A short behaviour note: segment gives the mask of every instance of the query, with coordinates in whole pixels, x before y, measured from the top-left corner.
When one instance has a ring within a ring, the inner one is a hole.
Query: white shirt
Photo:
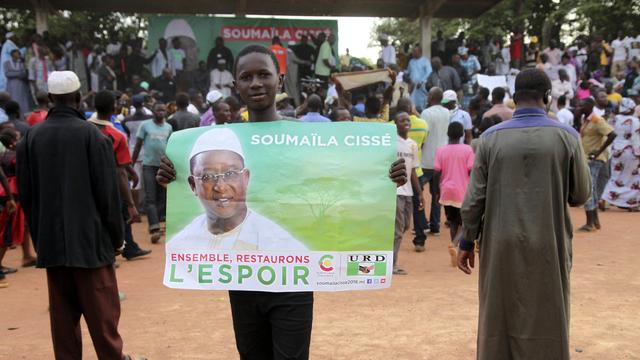
[[[224,85],[233,85],[233,77],[228,70],[221,71],[217,69],[213,69],[210,74],[210,91],[216,90],[222,93],[225,98],[231,95],[231,89]],[[220,85],[219,89],[216,85]]]
[[[153,112],[147,108],[146,107],[142,107],[142,110],[145,115],[153,115]],[[132,115],[135,114],[136,110],[134,106],[130,106],[129,113],[130,114]]]
[[[630,37],[628,37],[627,44],[628,42],[629,54],[629,59],[636,58],[640,58],[640,36],[639,34],[636,38]]]
[[[612,59],[613,62],[620,61],[625,61],[627,58],[627,44],[623,41],[625,40],[616,39],[612,41],[611,46],[613,50],[613,54]]]
[[[576,69],[574,65],[570,63],[569,63],[565,65],[561,64],[557,66],[558,72],[560,69],[564,69],[567,73],[569,77],[570,82],[574,91],[577,87],[577,74]]]
[[[200,113],[196,107],[196,106],[190,103],[187,108],[187,111],[193,114],[200,116]]]
[[[544,71],[547,75],[551,81],[556,80],[560,77],[558,75],[558,71],[557,67],[550,62],[548,62],[543,65],[544,67]]]
[[[570,82],[566,81],[561,81],[558,79],[552,81],[552,89],[551,94],[554,101],[558,99],[561,96],[566,94],[567,101],[573,99],[574,95],[573,88]]]
[[[505,47],[501,49],[500,53],[502,57],[502,59],[496,59],[496,74],[499,75],[506,75],[509,73],[510,67],[510,49],[507,47]]]
[[[120,52],[121,48],[121,43],[117,42],[118,43],[109,43],[106,47],[106,53],[111,55],[114,56],[118,54]]]
[[[213,234],[208,230],[207,215],[203,214],[195,218],[190,224],[186,226],[167,243],[167,250],[187,250],[191,251],[204,250],[257,250],[288,251],[295,250],[304,251],[308,248],[276,223],[248,208],[247,214],[243,222],[235,228],[227,232],[219,234]]]
[[[327,93],[327,98],[336,97],[334,98],[339,98],[338,92],[337,92],[335,84],[331,84],[328,86]]]
[[[396,52],[394,47],[390,45],[388,45],[382,49],[381,58],[383,61],[385,66],[389,65],[390,64],[396,64]]]
[[[469,113],[459,108],[456,108],[450,112],[450,122],[458,122],[462,124],[465,131],[466,130],[471,130],[472,128],[472,121]]]
[[[450,114],[449,110],[440,105],[436,105],[426,108],[421,114],[421,118],[427,122],[429,133],[428,138],[423,146],[422,159],[422,167],[426,169],[434,169],[435,158],[437,149],[442,146],[447,144],[448,140],[447,132],[449,124]]]
[[[593,109],[593,113],[599,116],[604,118],[605,113],[606,111],[605,109],[601,109],[596,106],[594,106]]]
[[[403,158],[405,161],[405,166],[407,174],[411,174],[414,169],[420,166],[420,160],[418,157],[418,147],[415,141],[409,138],[405,139],[397,135],[397,154],[398,158]],[[397,188],[397,195],[408,196],[413,196],[413,191],[412,186],[410,178],[405,184]]]
[[[576,61],[577,61],[580,68],[582,69],[588,57],[588,51],[586,47],[579,49],[576,54]]]
[[[151,63],[151,73],[153,78],[157,78],[161,75],[164,68],[168,67],[169,60],[166,58],[169,56],[168,51],[169,51],[167,48],[167,57],[164,56],[163,52],[159,49],[158,49]]]
[[[559,122],[569,126],[573,127],[574,123],[574,114],[566,107],[564,107],[556,113],[556,117],[557,117]]]
[[[557,65],[560,64],[562,55],[563,52],[559,49],[558,48],[552,49],[548,48],[544,50],[544,53],[547,54],[549,62],[553,65]]]

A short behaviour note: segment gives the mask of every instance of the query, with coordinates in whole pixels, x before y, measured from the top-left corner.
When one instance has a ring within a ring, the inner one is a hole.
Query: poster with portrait
[[[390,164],[396,159],[396,128],[390,124],[329,123],[317,124],[286,121],[234,124],[198,128],[175,132],[170,139],[166,154],[175,164],[177,179],[168,186],[165,285],[172,288],[211,290],[252,290],[278,292],[295,291],[332,291],[389,288],[392,272],[396,187],[388,177]]]
[[[206,61],[210,50],[214,47],[216,37],[222,37],[225,43],[235,57],[240,50],[250,44],[260,44],[269,47],[274,36],[278,36],[285,45],[292,41],[299,43],[303,34],[312,34],[316,36],[321,32],[328,34],[332,33],[336,38],[335,48],[337,51],[339,42],[337,20],[302,19],[263,18],[246,18],[211,16],[165,15],[149,15],[148,35],[148,54],[152,53],[158,48],[158,39],[163,38],[168,40],[170,45],[173,38],[179,38],[187,56],[186,63],[186,70],[196,69],[200,60]]]

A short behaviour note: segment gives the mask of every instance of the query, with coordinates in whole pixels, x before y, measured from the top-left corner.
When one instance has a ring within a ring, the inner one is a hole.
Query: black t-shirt
[[[226,62],[226,67],[229,71],[233,72],[233,62],[234,58],[229,48],[223,46],[223,47],[219,48],[213,47],[210,51],[208,55],[207,62],[207,67],[210,71],[217,67],[218,60],[223,58]]]
[[[176,92],[176,85],[173,79],[166,79],[162,77],[154,79],[151,85],[151,89],[159,92],[159,96],[162,101],[166,103],[170,102],[170,101],[174,100]]]
[[[302,60],[309,61],[313,61],[314,59],[315,54],[316,50],[310,45],[306,44],[299,44],[292,47],[293,51],[296,56]]]

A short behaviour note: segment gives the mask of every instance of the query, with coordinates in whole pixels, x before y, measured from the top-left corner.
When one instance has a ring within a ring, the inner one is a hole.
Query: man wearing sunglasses
[[[248,208],[246,201],[246,197],[251,171],[245,167],[245,158],[239,139],[232,129],[225,128],[215,128],[200,135],[192,149],[189,157],[191,176],[187,179],[193,192],[199,199],[206,212],[197,217],[177,234],[167,245],[172,249],[183,249],[268,250],[306,250],[305,246],[280,226],[263,216]]]

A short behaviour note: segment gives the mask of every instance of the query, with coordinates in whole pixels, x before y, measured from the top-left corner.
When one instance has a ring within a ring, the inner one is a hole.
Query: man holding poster
[[[280,273],[269,273],[270,266],[252,267],[248,259],[262,259],[263,266],[268,261],[276,264],[283,272],[300,268],[311,276],[325,276],[330,279],[334,276],[338,276],[334,265],[340,264],[342,272],[347,276],[351,275],[351,281],[360,286],[355,288],[372,288],[374,279],[384,282],[391,269],[385,270],[385,255],[393,251],[381,252],[355,252],[342,259],[303,250],[307,247],[298,242],[277,224],[263,217],[261,223],[267,223],[272,229],[268,231],[276,234],[284,246],[297,245],[299,250],[286,252],[287,248],[279,249],[280,255],[273,251],[261,253],[258,246],[251,251],[231,249],[238,243],[234,241],[227,241],[228,250],[193,251],[189,254],[181,254],[173,252],[171,242],[180,240],[179,234],[169,242],[167,249],[167,264],[171,263],[170,256],[216,256],[216,265],[205,264],[207,272],[200,271],[197,275],[192,274],[199,265],[201,270],[203,265],[196,262],[183,262],[182,266],[187,268],[186,272],[198,280],[211,280],[216,277],[211,273],[218,270],[220,288],[231,282],[233,276],[235,281],[253,271],[257,278],[245,279],[245,283],[237,282],[232,289],[266,289],[258,285],[261,270],[265,269],[261,282],[272,282]],[[287,287],[265,287],[273,290],[251,291],[237,290],[229,291],[230,301],[237,347],[241,359],[308,359],[313,316],[313,291],[287,290],[296,288],[287,282]],[[264,46],[250,45],[242,50],[237,56],[235,70],[235,87],[243,101],[247,104],[250,122],[256,123],[270,122],[281,119],[275,109],[275,98],[278,88],[283,84],[274,54]],[[198,177],[213,177],[213,183],[227,185],[226,181],[239,181],[235,191],[219,191],[213,198],[214,204],[205,201],[205,212],[226,216],[235,213],[242,215],[244,207],[251,217],[251,210],[247,208],[244,198],[249,176],[248,170],[244,169],[247,159],[243,159],[244,152],[235,144],[216,144],[217,148],[203,152],[192,150],[198,145],[193,143],[190,151],[195,154],[194,165],[204,165],[201,169],[193,167],[190,184],[193,189]],[[283,158],[295,152],[268,153],[277,147],[263,145],[271,144],[268,135],[254,139],[253,133],[269,128],[269,124],[232,124],[227,127],[244,131],[245,136],[237,136],[246,144],[262,144],[260,151],[264,151],[263,159],[276,159],[276,163],[260,172],[264,177],[262,182],[256,181],[255,186],[263,186],[260,191],[273,191],[273,187],[282,180],[283,169],[292,166],[288,161],[277,158],[278,154]],[[332,146],[350,146],[351,153],[358,152],[365,158],[370,154],[355,145],[366,143],[373,146],[372,137],[364,138],[348,134],[339,141],[330,139],[322,145],[309,146],[309,139],[302,136],[298,138],[298,151],[308,151],[309,156]],[[189,170],[177,160],[175,168],[173,163],[165,158],[156,179],[163,184],[168,184]],[[387,174],[382,174],[373,181],[379,181],[388,175],[397,185],[402,185],[408,180],[403,160],[399,160],[393,163]],[[382,241],[388,245],[388,251],[392,248],[391,238],[393,215],[391,204],[387,201],[384,206],[383,221],[376,222],[390,225],[383,228],[390,235]],[[294,139],[291,134],[296,131],[302,134],[306,130],[312,129],[310,125],[281,122],[274,124],[274,128],[282,127],[288,140]],[[278,214],[289,219],[289,226],[299,225],[301,221],[308,220],[294,212],[282,210],[276,200],[276,209],[270,213],[272,217]],[[318,186],[315,181],[329,179],[338,179],[344,185],[354,180],[341,178],[342,175],[333,173],[326,177],[319,176],[311,179],[310,190]],[[225,226],[223,222],[212,221],[214,233],[236,228],[235,224],[240,216]],[[210,158],[221,163],[212,165],[200,158],[205,152],[221,155],[224,151],[226,164],[217,156]],[[334,233],[339,234],[343,230],[328,228],[326,232],[313,231],[309,237],[313,235],[329,238]],[[185,145],[189,138],[189,132],[205,136],[205,129],[191,129],[184,132]],[[272,193],[273,196],[287,197],[296,188],[288,187],[279,193]],[[395,158],[395,149],[389,146],[384,148],[380,147],[384,154],[389,153],[391,159]],[[165,273],[165,283],[174,287],[182,287],[180,282],[172,283]],[[385,187],[384,192],[390,194],[392,199],[396,190]],[[362,236],[362,244],[371,244],[371,239]],[[386,173],[386,166],[378,164],[374,167]],[[299,262],[300,266],[289,266],[288,262]],[[372,124],[380,129],[391,125]],[[314,137],[313,144],[320,143],[319,137]],[[228,199],[236,199],[240,200],[230,205]],[[246,287],[246,283],[255,284],[259,287]],[[269,205],[269,201],[262,201],[262,206]],[[299,228],[297,233],[304,233],[304,228]],[[322,133],[321,129],[316,131],[317,127],[313,127],[314,132]],[[260,167],[260,161],[251,165]],[[381,144],[381,139],[375,139],[377,144]],[[298,289],[314,289],[307,286]],[[232,274],[231,267],[238,271]],[[357,126],[357,124],[343,124],[349,126]],[[208,134],[207,136],[220,136],[217,134]],[[184,282],[192,281],[185,277]],[[313,264],[314,274],[310,274],[312,268]],[[234,143],[237,139],[227,140]],[[209,141],[205,141],[209,150]],[[185,157],[191,157],[189,152]],[[308,170],[314,167],[304,167]],[[340,187],[327,187],[333,189]],[[296,281],[295,275],[292,281]]]

